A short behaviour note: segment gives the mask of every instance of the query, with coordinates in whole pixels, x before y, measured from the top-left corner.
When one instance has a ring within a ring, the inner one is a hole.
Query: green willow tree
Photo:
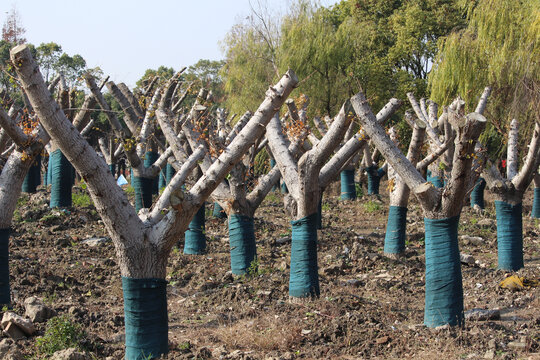
[[[535,123],[539,119],[540,87],[540,1],[536,0],[508,1],[504,0],[481,0],[468,3],[467,13],[469,25],[465,28],[451,34],[440,41],[440,50],[429,78],[432,100],[441,103],[446,103],[457,95],[462,96],[470,110],[475,106],[478,95],[485,86],[490,86],[492,90],[486,111],[491,120],[481,140],[488,148],[489,153],[494,159],[502,156],[506,149],[505,140],[510,121],[515,117],[520,123],[520,139],[530,139]],[[521,150],[525,154],[527,142],[523,140]]]

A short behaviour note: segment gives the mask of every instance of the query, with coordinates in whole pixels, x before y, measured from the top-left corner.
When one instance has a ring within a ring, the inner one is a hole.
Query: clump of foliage
[[[83,351],[82,342],[86,335],[81,325],[74,323],[68,316],[62,315],[63,316],[52,317],[47,323],[45,334],[44,336],[37,339],[36,342],[37,351],[39,355],[51,355],[57,351],[69,348],[76,348]]]

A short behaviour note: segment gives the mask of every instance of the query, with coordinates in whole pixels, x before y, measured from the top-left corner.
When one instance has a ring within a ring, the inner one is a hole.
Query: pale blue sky
[[[183,66],[189,66],[201,58],[215,60],[223,59],[223,55],[219,43],[233,25],[250,13],[250,0],[130,0],[17,0],[13,1],[3,0],[0,6],[0,20],[2,24],[14,4],[26,31],[25,36],[28,42],[38,45],[43,42],[56,42],[70,55],[79,54],[84,57],[89,67],[98,66],[116,82],[126,82],[130,87],[142,76],[145,70],[163,65],[179,69]],[[268,5],[284,14],[290,0],[267,0]],[[320,0],[321,4],[326,6],[336,3],[336,0]]]

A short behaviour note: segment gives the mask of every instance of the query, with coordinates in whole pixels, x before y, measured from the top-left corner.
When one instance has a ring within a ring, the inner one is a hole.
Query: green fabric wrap
[[[185,231],[184,254],[203,254],[206,249],[205,224],[205,207],[203,204],[199,209],[189,224],[187,230]]]
[[[368,182],[368,195],[378,195],[379,193],[380,180],[384,176],[386,172],[382,168],[378,169],[377,166],[373,165],[365,169],[367,174]]]
[[[51,153],[49,165],[51,168],[51,185],[50,206],[51,208],[60,207],[72,207],[72,166],[67,159],[59,149],[58,149]]]
[[[429,327],[436,327],[448,324],[452,326],[464,324],[462,276],[458,243],[458,232],[459,216],[442,219],[424,219],[425,227],[425,261],[426,265],[425,286],[425,303],[424,324]]]
[[[484,192],[486,185],[486,180],[481,177],[479,177],[470,195],[470,206],[473,207],[477,205],[482,209],[486,208],[485,207],[484,196]]]
[[[158,185],[159,189],[165,188],[167,183],[166,184],[166,179],[165,175],[166,169],[163,169],[159,174],[159,178]]]
[[[231,269],[233,274],[238,275],[245,274],[248,270],[256,258],[256,247],[254,229],[254,219],[248,216],[236,214],[232,214],[229,216],[228,223],[230,248],[231,264]]]
[[[288,193],[288,189],[285,183],[285,182],[282,181],[280,189],[281,189],[281,193],[286,194]]]
[[[276,162],[275,160],[271,158],[270,161],[270,167],[273,168],[276,166]],[[271,191],[277,191],[278,187],[278,185],[276,184],[274,184]]]
[[[114,178],[116,178],[116,164],[109,164],[109,169]]]
[[[134,189],[135,199],[135,208],[137,212],[142,208],[150,208],[152,204],[152,188],[154,179],[134,176],[132,178],[132,185]]]
[[[448,324],[452,326],[464,324],[463,309],[463,287],[461,275],[461,262],[459,257],[458,234],[459,215],[444,219],[424,219],[426,246],[426,288],[424,318],[424,324],[429,327],[435,327]]]
[[[352,200],[356,199],[356,188],[354,178],[355,173],[354,170],[344,170],[340,173],[341,193],[341,200]]]
[[[166,289],[167,282],[163,279],[152,278],[144,279],[138,279],[122,277],[122,285],[124,301],[125,329],[125,337],[126,347],[125,360],[132,360],[157,358],[162,354],[168,353],[168,323]]]
[[[428,172],[428,174],[426,180],[434,185],[435,188],[442,188],[444,187],[444,183],[441,177],[439,176],[431,176],[431,172]]]
[[[390,206],[387,223],[386,232],[384,243],[384,253],[391,254],[397,254],[402,253],[405,249],[406,229],[407,211],[407,207],[394,206]]]
[[[10,228],[0,229],[0,305],[11,305],[10,296],[10,288],[9,265],[9,241],[10,231]]]
[[[152,151],[148,151],[145,155],[144,163],[144,167],[147,168],[151,166],[159,157],[159,153]],[[159,179],[157,175],[153,180],[152,185],[152,189],[151,187],[152,194],[159,194]]]
[[[214,202],[213,212],[212,216],[219,219],[223,219],[227,218],[227,214],[226,213],[220,205],[216,202]]]
[[[174,168],[171,164],[167,163],[165,170],[166,184],[168,185],[175,174],[175,172],[176,172]]]
[[[317,259],[317,214],[315,213],[298,220],[291,221],[292,229],[291,261],[290,268],[289,295],[295,297],[299,297],[320,296]]]
[[[498,256],[498,269],[516,271],[524,267],[523,256],[523,240],[522,217],[522,202],[516,205],[512,205],[503,201],[495,201],[497,228]]]
[[[534,193],[533,204],[531,213],[531,217],[536,218],[540,218],[540,188],[534,188]]]
[[[321,198],[318,203],[317,214],[317,229],[320,230],[323,228],[322,223],[322,195],[321,193]]]
[[[22,192],[29,193],[35,193],[37,188],[41,182],[41,173],[40,175],[41,167],[41,155],[39,155],[35,158],[34,162],[29,169],[24,179],[22,186]]]
[[[49,155],[47,170],[47,185],[52,185],[52,167],[51,156]]]

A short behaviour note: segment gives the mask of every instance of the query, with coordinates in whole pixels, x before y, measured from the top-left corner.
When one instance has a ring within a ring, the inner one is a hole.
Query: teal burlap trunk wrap
[[[175,174],[175,172],[176,172],[174,168],[171,164],[167,163],[165,170],[166,178],[166,184],[168,185]]]
[[[540,188],[534,188],[534,193],[533,204],[532,208],[531,217],[536,218],[540,218]]]
[[[138,279],[122,277],[122,285],[124,301],[125,329],[125,336],[126,350],[125,359],[130,360],[157,358],[162,354],[168,353],[168,323],[166,289],[167,282],[162,279],[153,278],[145,279]]]
[[[149,151],[145,153],[144,166],[146,168],[150,167],[159,157],[159,155],[157,152]],[[152,194],[159,194],[159,179],[157,175],[153,180],[151,191],[152,191]]]
[[[189,224],[188,228],[185,232],[184,254],[203,254],[206,249],[205,224],[205,206],[203,205],[197,212]]]
[[[317,229],[320,230],[323,228],[322,223],[322,194],[321,196],[321,201],[320,199],[318,203],[317,214]]]
[[[270,159],[270,167],[273,168],[276,166],[276,163],[274,159]],[[276,184],[274,184],[271,191],[277,191],[278,187],[278,185]]]
[[[135,208],[137,212],[142,208],[150,208],[152,204],[152,188],[154,179],[150,178],[139,177],[133,176],[132,179],[132,185],[134,189],[135,201]]]
[[[290,268],[289,295],[295,297],[300,297],[319,296],[320,292],[318,275],[317,254],[317,214],[315,213],[299,220],[291,221],[292,229],[291,261]]]
[[[223,219],[227,218],[227,214],[226,213],[220,205],[216,202],[214,202],[213,212],[212,216],[216,218]]]
[[[0,304],[5,305],[10,305],[10,288],[9,265],[9,243],[10,229],[8,228],[6,229],[0,229]]]
[[[231,269],[233,274],[238,275],[245,274],[248,270],[256,258],[256,247],[254,229],[254,219],[248,216],[236,214],[230,214],[228,222],[231,263]]]
[[[41,176],[40,172],[41,168],[41,155],[38,155],[32,165],[29,169],[27,174],[24,179],[22,186],[22,192],[31,193],[35,193],[37,188],[41,182]]]
[[[159,175],[159,179],[158,184],[159,189],[165,188],[166,186],[166,178],[164,174],[165,174],[166,170],[165,169],[161,171],[160,171]]]
[[[383,168],[379,169],[374,165],[367,168],[366,167],[366,171],[368,179],[368,194],[371,195],[378,195],[379,191],[380,181],[386,172],[382,169]]]
[[[49,165],[51,168],[51,185],[50,206],[51,208],[58,207],[72,207],[72,167],[67,159],[59,149],[58,149],[51,153]]]
[[[485,207],[484,198],[484,192],[486,185],[486,181],[481,177],[479,177],[470,195],[470,206],[473,207],[477,205],[482,209],[486,208]]]
[[[344,170],[340,173],[341,193],[341,200],[352,200],[356,199],[356,188],[354,178],[354,170]]]
[[[523,241],[522,218],[522,204],[512,205],[503,201],[495,201],[497,228],[498,256],[498,269],[516,271],[524,267],[523,256]]]
[[[434,185],[435,188],[442,188],[444,187],[444,183],[441,177],[439,176],[431,176],[431,172],[429,172],[427,176],[426,180]]]
[[[407,212],[407,208],[398,206],[390,206],[387,223],[386,232],[384,243],[384,253],[391,254],[397,254],[402,253],[405,249],[406,228]]]
[[[114,178],[116,178],[116,164],[109,164],[109,169]]]
[[[52,185],[52,168],[51,153],[49,156],[47,170],[47,185]]]
[[[286,194],[288,193],[288,189],[284,181],[283,183],[282,181],[281,185],[280,190],[281,188],[281,193]]]
[[[425,225],[425,260],[426,264],[425,287],[425,303],[424,324],[429,327],[435,327],[447,324],[452,326],[464,324],[463,304],[463,294],[460,258],[458,243],[458,231],[459,216],[449,218],[443,219],[424,219]]]

